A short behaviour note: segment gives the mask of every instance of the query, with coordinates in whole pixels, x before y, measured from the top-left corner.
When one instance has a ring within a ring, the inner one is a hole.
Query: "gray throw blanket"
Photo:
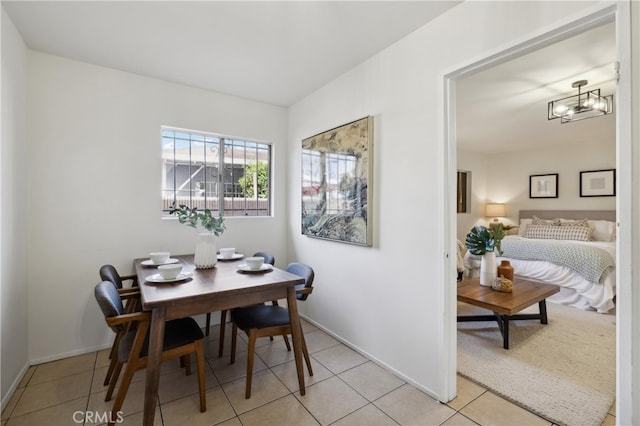
[[[562,243],[557,241],[526,239],[527,240],[505,238],[502,242],[501,247],[504,257],[525,260],[539,260],[549,262],[569,268],[582,276],[590,282],[601,283],[607,270],[616,266],[614,260],[608,252],[600,248]]]

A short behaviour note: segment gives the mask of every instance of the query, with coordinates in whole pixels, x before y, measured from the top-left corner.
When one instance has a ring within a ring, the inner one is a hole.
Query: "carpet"
[[[543,325],[537,320],[516,321],[510,322],[510,350],[502,349],[502,338],[496,322],[478,322],[458,323],[457,367],[459,374],[479,384],[550,421],[559,425],[600,426],[615,399],[616,352],[615,315],[591,312],[547,302],[549,324]],[[463,303],[458,303],[458,315],[486,314],[488,311]],[[537,304],[522,313],[537,313]]]

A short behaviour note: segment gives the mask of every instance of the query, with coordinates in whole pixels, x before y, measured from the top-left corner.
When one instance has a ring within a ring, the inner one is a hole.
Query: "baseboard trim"
[[[1,411],[4,411],[14,394],[24,377],[30,366],[29,362],[26,362],[13,382],[7,392],[3,397],[1,403]]]
[[[414,381],[414,380],[365,351],[328,329],[304,315],[299,313],[299,316],[303,319],[342,343],[360,354],[373,362],[382,368],[390,372],[428,395],[439,402],[439,398],[436,392]]]

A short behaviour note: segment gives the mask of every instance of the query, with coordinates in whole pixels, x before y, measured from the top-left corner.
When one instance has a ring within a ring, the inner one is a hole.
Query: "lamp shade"
[[[505,217],[506,215],[506,208],[505,204],[489,203],[491,204],[486,204],[485,216],[489,217]]]

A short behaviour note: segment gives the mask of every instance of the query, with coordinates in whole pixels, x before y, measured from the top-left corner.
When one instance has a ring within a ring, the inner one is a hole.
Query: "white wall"
[[[396,371],[433,395],[446,399],[446,384],[441,383],[443,361],[438,358],[442,342],[443,319],[446,307],[442,306],[446,259],[441,251],[448,236],[438,230],[445,222],[444,207],[437,204],[443,200],[444,174],[442,91],[444,74],[470,63],[471,59],[484,56],[590,4],[570,2],[464,2],[420,29],[304,99],[291,108],[289,123],[289,156],[290,256],[313,265],[316,271],[316,286],[311,303],[301,304],[300,309],[307,316],[353,346]],[[366,115],[374,115],[374,167],[372,216],[374,233],[374,247],[366,248],[308,238],[300,235],[300,139]]]
[[[29,365],[27,335],[28,309],[29,305],[27,295],[27,258],[25,237],[27,230],[27,207],[26,108],[26,80],[27,52],[26,47],[15,27],[2,8],[1,16],[2,42],[1,48],[2,56],[2,121],[0,152],[0,184],[1,188],[0,209],[0,268],[1,332],[0,357],[1,385],[0,392],[3,408],[17,385],[21,375]]]
[[[103,346],[112,338],[93,296],[93,289],[98,280],[98,269],[102,264],[111,263],[122,273],[132,273],[132,260],[156,250],[168,250],[174,253],[190,253],[195,249],[196,234],[194,230],[174,220],[161,220],[161,150],[160,127],[164,125],[214,132],[273,143],[275,216],[271,218],[227,218],[227,230],[220,238],[219,245],[236,247],[240,252],[251,253],[259,249],[273,252],[279,265],[286,261],[286,222],[287,216],[285,192],[286,136],[286,109],[280,108],[30,51],[28,60],[29,80],[28,94],[29,216],[29,337],[30,359],[34,363],[82,352]]]
[[[485,224],[491,219],[484,217],[484,205],[488,202],[507,203],[507,217],[503,223],[518,224],[519,210],[616,210],[616,197],[580,197],[580,171],[616,169],[615,133],[610,139],[602,141],[586,141],[570,144],[559,144],[551,148],[532,148],[517,152],[506,152],[499,154],[479,154],[467,151],[458,151],[458,169],[473,170],[472,196],[472,210],[470,214],[458,214],[458,238],[463,237],[474,224]],[[529,199],[529,175],[558,173],[558,198],[544,199]],[[487,180],[478,182],[477,177],[483,177]]]
[[[501,154],[501,167],[489,167],[488,199],[497,202],[506,202],[509,207],[508,215],[513,221],[517,221],[519,209],[585,210],[615,210],[616,202],[615,197],[580,197],[580,171],[616,169],[615,133],[609,140],[583,142],[567,145],[558,145],[551,149],[531,149],[526,151]],[[529,199],[529,175],[558,173],[558,198],[548,199]]]

